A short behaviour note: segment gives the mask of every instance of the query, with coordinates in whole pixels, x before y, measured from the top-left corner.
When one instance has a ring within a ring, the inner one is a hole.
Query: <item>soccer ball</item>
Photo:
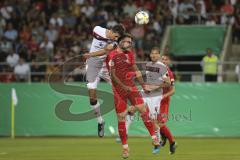
[[[140,12],[136,13],[135,18],[135,22],[138,24],[147,24],[149,21],[149,14],[145,11],[138,11]]]

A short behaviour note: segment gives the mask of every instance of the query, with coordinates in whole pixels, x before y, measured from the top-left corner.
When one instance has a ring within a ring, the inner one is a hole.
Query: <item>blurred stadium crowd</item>
[[[204,24],[208,25],[225,24],[233,24],[233,39],[237,44],[240,40],[240,0],[128,0],[124,1],[120,0],[108,1],[110,0],[0,0],[0,62],[5,62],[9,65],[0,65],[0,82],[24,81],[28,80],[26,74],[30,72],[49,73],[55,68],[51,65],[29,65],[28,62],[34,63],[37,62],[63,62],[75,56],[87,52],[90,46],[92,37],[92,30],[94,26],[99,25],[109,28],[117,23],[125,24],[126,29],[135,37],[135,47],[138,60],[146,60],[148,57],[148,51],[154,46],[159,46],[167,25],[174,24]],[[148,25],[141,26],[134,24],[134,16],[137,11],[143,9],[150,11],[151,20]],[[44,75],[32,75],[32,81],[45,81],[45,76]]]

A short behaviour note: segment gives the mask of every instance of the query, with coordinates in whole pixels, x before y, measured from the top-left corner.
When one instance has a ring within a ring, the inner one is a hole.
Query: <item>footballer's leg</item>
[[[134,119],[134,115],[136,111],[136,110],[134,106],[129,106],[126,113],[126,127],[127,135],[129,130],[129,129]],[[116,139],[116,142],[119,142],[117,143],[121,142],[120,137],[119,139],[119,135]]]
[[[100,80],[99,75],[100,69],[92,60],[88,59],[87,64],[87,69],[86,67],[87,73],[87,82],[88,80],[87,86],[89,93],[89,99],[91,108],[94,110],[97,119],[98,125],[98,135],[99,137],[103,137],[104,135],[104,121],[101,115],[100,108],[100,104],[97,99],[97,95],[96,92],[97,86]]]
[[[162,140],[161,144],[163,147],[166,143],[167,138],[169,142],[170,147],[169,145],[169,148],[170,154],[174,154],[177,146],[177,143],[176,143],[172,134],[168,127],[167,128],[166,123],[168,119],[168,105],[161,105],[160,111],[160,115],[158,119],[160,126],[160,132],[162,136]]]
[[[134,117],[134,115],[131,115],[127,113],[126,118],[126,129],[127,135],[129,130],[129,129],[133,121]],[[116,142],[119,143],[121,142],[121,140],[119,136],[116,138]]]
[[[126,97],[120,95],[116,92],[114,92],[114,97],[115,109],[117,114],[118,124],[118,129],[119,135],[122,145],[123,149],[122,156],[124,158],[128,158],[129,156],[129,147],[127,141],[126,121],[127,107],[127,98],[124,98]]]
[[[136,107],[140,113],[145,126],[149,132],[149,133],[151,136],[153,141],[153,145],[155,146],[159,146],[160,144],[159,145],[159,140],[156,135],[155,133],[155,129],[154,124],[150,118],[149,114],[149,110],[148,107],[147,107],[143,104],[138,104],[140,105],[136,105]]]
[[[160,94],[150,93],[148,94],[142,93],[145,104],[147,104],[147,106],[149,110],[149,114],[152,121],[154,125],[154,130],[156,135],[159,141],[161,138],[159,130],[160,129],[158,125],[157,117],[159,110],[159,105],[161,100],[161,96],[158,95]],[[160,151],[160,146],[154,146],[152,153],[155,154],[159,153]]]
[[[127,135],[129,130],[129,129],[133,121],[134,117],[134,115],[127,114],[126,117],[126,125]]]
[[[172,134],[168,127],[165,125],[163,125],[160,129],[160,131],[164,138],[165,136],[167,140],[168,139],[170,147],[169,145],[169,148],[170,154],[174,154],[177,146],[177,144],[174,139]],[[167,142],[162,142],[163,144]]]
[[[123,149],[122,156],[124,158],[128,158],[129,156],[129,147],[127,143],[127,137],[126,122],[125,117],[126,119],[125,113],[123,112],[121,113],[117,113],[118,121],[118,129],[119,135],[122,145]]]
[[[136,111],[135,107],[133,106],[129,106],[127,110],[126,120],[126,124],[127,134],[128,132],[130,127],[134,119],[134,115]]]
[[[152,138],[153,142],[154,147],[155,146],[159,146],[159,141],[155,133],[154,128],[154,124],[150,118],[149,114],[149,110],[148,107],[145,106],[143,99],[140,93],[137,88],[133,88],[133,91],[130,95],[129,93],[129,97],[128,97],[132,105],[134,105],[139,112],[140,112],[142,120],[143,120],[144,124]]]
[[[96,90],[97,89],[89,89],[89,95],[91,108],[94,110],[97,120],[98,124],[98,135],[99,137],[103,137],[104,135],[104,125],[105,123],[101,115],[100,109],[100,105],[97,99]]]

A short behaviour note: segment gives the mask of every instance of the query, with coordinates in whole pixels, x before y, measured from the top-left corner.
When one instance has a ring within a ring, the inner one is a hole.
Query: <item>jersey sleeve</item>
[[[171,70],[168,68],[168,74],[170,78],[171,83],[173,86],[175,81],[174,76]]]
[[[106,39],[107,38],[106,35],[106,29],[102,27],[98,26],[97,26],[95,27],[94,27],[93,31],[93,35],[100,38]]]
[[[135,57],[134,52],[131,51],[129,55],[130,62],[133,66],[136,62],[135,61]]]

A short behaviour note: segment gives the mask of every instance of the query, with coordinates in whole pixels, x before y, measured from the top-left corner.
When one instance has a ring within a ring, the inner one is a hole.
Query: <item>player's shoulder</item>
[[[164,64],[160,61],[158,61],[155,63],[151,61],[150,61],[146,63],[146,66],[151,66],[158,67],[165,66],[165,64]]]
[[[148,61],[146,64],[147,67],[149,67],[153,66],[153,62],[152,61]]]
[[[135,54],[133,50],[128,50],[127,53],[129,56],[134,57],[135,57]]]
[[[160,61],[158,61],[155,63],[159,66],[166,66],[167,67],[165,64]]]
[[[107,29],[100,26],[95,26],[93,29],[94,32],[97,32],[103,30]]]

